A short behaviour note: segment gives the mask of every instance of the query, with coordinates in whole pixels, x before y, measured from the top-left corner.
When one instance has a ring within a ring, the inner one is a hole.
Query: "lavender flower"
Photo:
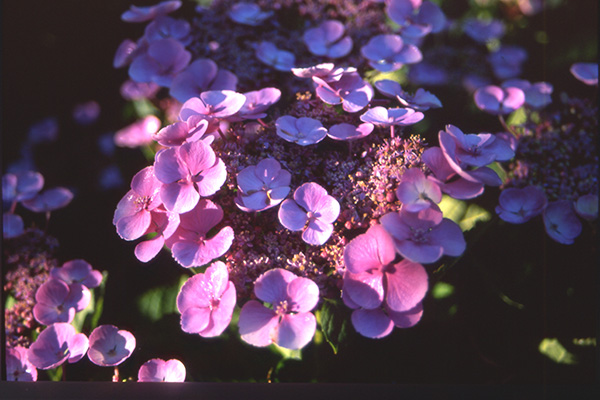
[[[167,361],[156,358],[146,361],[140,368],[138,372],[138,382],[184,382],[186,375],[186,369],[183,363],[176,359],[171,359]]]
[[[262,11],[260,7],[254,3],[244,2],[239,2],[232,5],[228,15],[233,21],[242,24],[252,26],[257,26],[259,25],[273,14],[272,12],[268,12]]]
[[[53,278],[60,279],[69,285],[76,284],[80,284],[90,289],[98,287],[101,283],[103,278],[101,273],[97,270],[94,270],[90,264],[84,260],[80,259],[76,259],[64,263],[61,268],[52,268],[50,274]]]
[[[3,238],[7,239],[11,239],[19,236],[23,234],[24,230],[24,223],[22,219],[19,215],[8,212],[4,212],[3,215]]]
[[[137,82],[153,82],[162,87],[170,87],[174,76],[186,68],[191,59],[191,55],[178,40],[171,38],[167,38],[154,41],[148,44],[147,49],[134,58],[129,68],[129,75],[131,79]]]
[[[293,53],[283,50],[278,49],[272,42],[263,41],[257,45],[255,52],[256,57],[265,64],[274,68],[279,71],[287,72],[294,68],[295,61],[295,57]]]
[[[333,105],[342,104],[342,108],[347,112],[353,113],[361,110],[368,105],[374,95],[373,90],[370,84],[362,79],[358,73],[352,70],[344,71],[339,79],[327,75],[325,78],[333,80],[328,81],[316,75],[312,76],[313,81],[317,84],[316,93],[319,98],[325,103]]]
[[[502,220],[510,223],[517,224],[523,223],[542,213],[547,205],[547,199],[545,193],[539,187],[530,185],[522,189],[514,188],[507,188],[502,191],[499,197],[499,204],[496,208],[496,212]]]
[[[591,221],[595,220],[598,216],[598,194],[587,194],[582,196],[578,197],[574,204],[574,208],[577,214],[582,218]]]
[[[582,226],[581,222],[575,213],[571,202],[564,200],[549,202],[543,213],[543,219],[546,232],[552,239],[562,244],[574,244],[574,239],[578,237],[582,230]]]
[[[89,349],[87,355],[91,362],[100,366],[116,366],[120,364],[130,356],[135,348],[136,344],[135,337],[129,331],[123,330],[119,330],[116,326],[110,325],[100,325],[91,332],[89,339]]]
[[[400,36],[387,34],[388,35],[378,35],[372,38],[366,45],[361,48],[362,55],[369,60],[369,65],[381,72],[388,72],[397,70],[405,64],[413,64],[422,61],[422,55],[419,49],[413,45],[409,44],[405,44]]]
[[[327,132],[327,136],[335,140],[351,141],[364,138],[370,134],[374,130],[374,125],[370,123],[365,122],[357,126],[350,124],[346,123],[342,123],[331,126]]]
[[[505,115],[510,113],[521,107],[525,102],[525,93],[519,87],[510,86],[503,88],[491,85],[477,89],[474,94],[474,99],[477,106],[480,110],[496,115]]]
[[[324,20],[318,27],[307,30],[303,35],[303,40],[312,54],[319,56],[325,56],[331,58],[338,58],[346,56],[351,51],[353,44],[352,39],[348,36],[344,37],[345,29],[344,25],[340,21],[334,20]]]
[[[521,68],[522,64],[527,58],[527,52],[522,48],[518,46],[502,45],[499,49],[492,53],[488,57],[488,62],[491,64],[494,74],[498,79],[503,80],[513,78],[521,74]]]
[[[145,22],[158,17],[158,16],[165,15],[174,11],[181,7],[182,2],[178,0],[172,0],[168,1],[164,1],[154,6],[143,7],[131,6],[129,10],[125,12],[121,15],[121,19],[126,22]]]
[[[550,83],[544,82],[538,82],[533,84],[526,80],[512,79],[502,83],[502,88],[516,87],[522,90],[525,95],[525,105],[535,110],[543,108],[552,102],[551,95],[553,91],[553,87]]]
[[[570,67],[570,71],[575,78],[587,85],[594,86],[598,85],[598,63],[575,63]]]
[[[88,350],[88,338],[82,333],[77,333],[74,327],[68,323],[56,323],[49,326],[40,333],[36,340],[29,348],[27,354],[29,362],[39,369],[45,370],[54,368],[62,364],[66,361],[70,363],[74,363],[78,361],[85,355]]]
[[[135,148],[147,145],[153,142],[154,136],[159,130],[162,122],[154,115],[149,115],[117,131],[114,135],[114,144],[121,147]]]
[[[6,371],[7,381],[19,381],[30,382],[37,381],[37,370],[33,364],[28,359],[28,350],[22,346],[10,347],[6,346]]]
[[[33,212],[47,212],[56,210],[67,206],[73,198],[73,194],[69,189],[62,187],[58,187],[49,189],[37,195],[33,198],[22,202],[23,206]]]
[[[73,320],[75,313],[86,308],[91,300],[91,293],[87,288],[79,283],[74,283],[70,285],[59,279],[51,278],[40,286],[35,295],[36,303],[33,309],[33,315],[38,322],[44,325],[50,325],[57,322],[64,322],[69,323]]]
[[[420,169],[415,168],[411,168],[406,170],[402,176],[402,180],[399,185],[396,191],[396,196],[399,201],[403,203],[403,209],[412,212],[417,212],[430,207],[434,203],[439,203],[442,199],[442,195],[439,185],[433,180],[428,178]]]
[[[277,135],[285,140],[289,142],[296,143],[302,146],[306,146],[320,142],[327,135],[327,129],[323,127],[320,121],[312,118],[304,117],[297,118],[287,115],[278,118],[275,124]]]
[[[376,107],[370,108],[363,114],[359,117],[362,121],[385,127],[390,127],[396,125],[405,126],[414,124],[422,120],[424,116],[422,113],[410,108],[392,108],[388,109],[378,106]]]
[[[271,158],[261,160],[256,166],[248,166],[237,174],[237,182],[239,191],[235,201],[236,205],[241,209],[245,211],[262,211],[277,205],[288,195],[290,188],[291,174],[287,171],[282,169],[279,162]]]
[[[174,77],[169,90],[170,95],[179,101],[184,103],[191,98],[200,96],[201,92],[212,91],[226,90],[235,91],[237,86],[238,79],[235,74],[227,70],[218,68],[216,63],[209,59],[197,59]]]

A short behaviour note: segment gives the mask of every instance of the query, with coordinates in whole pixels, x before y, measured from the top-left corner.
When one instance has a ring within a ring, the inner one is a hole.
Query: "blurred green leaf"
[[[322,332],[326,341],[329,343],[333,350],[334,354],[338,353],[341,344],[345,339],[348,333],[349,313],[348,308],[344,306],[340,300],[325,300],[321,308],[317,311],[316,316]]]
[[[164,315],[176,313],[177,312],[176,301],[177,296],[182,285],[186,282],[189,277],[183,274],[175,285],[158,287],[149,290],[140,296],[137,300],[138,309],[143,316],[149,319],[153,322],[160,320]]]
[[[53,369],[46,370],[46,372],[49,377],[51,381],[61,381],[63,374],[63,365],[60,366]]]
[[[11,308],[16,303],[16,299],[12,296],[11,295],[7,295],[5,305],[5,310],[7,310]]]
[[[441,202],[438,205],[442,212],[444,217],[449,219],[459,224],[461,220],[465,214],[467,209],[467,205],[464,201],[455,199],[447,195],[444,195]]]
[[[274,352],[282,356],[282,359],[285,360],[291,359],[294,360],[302,360],[302,356],[301,349],[296,350],[292,350],[285,348],[279,346],[275,344],[272,344],[271,347]]]
[[[565,349],[556,338],[546,338],[541,341],[539,348],[539,352],[546,356],[556,363],[565,364],[576,364],[577,362],[576,357]]]
[[[132,102],[135,112],[138,118],[143,118],[149,115],[157,115],[159,110],[154,106],[150,100],[144,98],[144,99],[135,100]]]
[[[491,220],[491,214],[486,210],[481,207],[475,204],[470,204],[467,209],[460,221],[459,225],[464,233],[465,232],[471,229],[479,222],[485,222]]]
[[[443,299],[448,297],[452,295],[453,294],[455,289],[453,285],[443,282],[440,281],[435,284],[432,290],[432,296],[436,299]]]
[[[525,123],[527,119],[527,115],[524,107],[521,107],[510,114],[507,119],[506,122],[509,127],[512,126],[516,126],[521,125]]]
[[[71,323],[75,328],[77,332],[81,332],[85,321],[88,316],[94,314],[95,304],[95,298],[94,291],[90,289],[91,295],[90,301],[87,307],[83,310],[76,313],[74,318]]]

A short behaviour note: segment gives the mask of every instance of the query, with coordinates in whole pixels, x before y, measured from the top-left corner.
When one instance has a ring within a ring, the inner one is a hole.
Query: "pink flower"
[[[28,382],[37,381],[37,370],[33,364],[28,359],[28,350],[20,345],[15,347],[6,347],[6,369],[7,381],[26,381]]]
[[[88,349],[88,338],[82,333],[76,333],[75,328],[68,323],[56,323],[49,326],[44,330],[40,334],[36,340],[30,347],[27,352],[28,360],[36,367],[43,370],[55,368],[66,361],[73,363],[79,361],[86,353]]]
[[[116,326],[110,325],[101,325],[94,329],[90,335],[89,340],[89,344],[88,357],[92,363],[101,366],[115,366],[120,364],[131,355],[136,345],[135,337],[129,331],[123,330],[119,330]]]
[[[316,306],[319,298],[319,290],[316,284],[310,279],[299,277],[287,270],[278,268],[267,271],[255,281],[254,292],[257,298],[272,305],[272,308],[268,308],[256,300],[250,300],[242,307],[238,324],[242,340],[254,346],[263,347],[274,343],[282,347],[293,350],[302,348],[308,344],[314,335],[316,328],[316,319],[310,311]]]
[[[184,364],[180,361],[176,359],[172,359],[165,361],[161,359],[155,358],[144,363],[140,368],[138,372],[138,382],[185,382],[186,370]]]
[[[521,107],[525,102],[525,93],[520,88],[514,87],[509,87],[503,88],[491,85],[477,89],[474,94],[474,99],[477,107],[483,111],[496,115],[505,115],[510,113]]]
[[[123,147],[134,148],[150,144],[154,140],[153,136],[160,130],[161,122],[155,115],[149,115],[117,131],[114,136],[114,142],[116,146]]]
[[[357,126],[351,124],[345,123],[340,123],[330,127],[328,133],[327,131],[327,136],[335,140],[351,141],[354,140],[361,139],[369,135],[374,129],[374,125],[370,123],[363,123]]]
[[[303,34],[303,40],[312,54],[319,56],[325,56],[331,58],[338,58],[346,56],[351,50],[353,45],[352,39],[348,36],[344,36],[345,28],[341,22],[336,20],[325,20],[317,27],[309,29]]]
[[[189,333],[196,333],[203,337],[212,337],[219,336],[227,327],[231,320],[236,302],[236,290],[232,282],[228,280],[228,270],[224,263],[217,261],[207,268],[205,272],[191,277],[183,285],[177,297],[177,307],[181,315],[181,326],[183,331]]]
[[[341,104],[344,111],[352,113],[360,111],[369,104],[374,94],[372,86],[367,82],[362,79],[355,69],[349,69],[343,71],[340,77],[333,78],[329,75],[322,77],[315,75],[312,76],[313,81],[317,84],[316,93],[319,98],[325,103],[333,105]]]
[[[290,191],[291,174],[287,171],[282,169],[279,162],[271,158],[261,160],[256,166],[248,166],[238,173],[237,178],[238,190],[238,195],[234,200],[237,206],[244,211],[262,211],[277,205],[287,196]]]
[[[216,63],[209,59],[197,59],[186,68],[174,77],[169,92],[173,97],[182,103],[184,103],[191,98],[200,96],[202,92],[209,91],[230,90],[235,92],[238,79],[232,72],[224,69],[219,69]]]
[[[36,303],[33,309],[33,315],[38,322],[44,325],[49,325],[58,322],[64,322],[69,323],[73,320],[75,313],[86,308],[91,300],[91,294],[89,289],[79,283],[73,283],[69,285],[60,279],[50,278],[37,289],[35,296]]]
[[[431,203],[440,203],[442,199],[442,193],[437,183],[427,177],[420,169],[414,168],[410,168],[403,173],[402,179],[396,191],[396,196],[403,204],[403,209],[412,212],[417,212],[430,207]]]

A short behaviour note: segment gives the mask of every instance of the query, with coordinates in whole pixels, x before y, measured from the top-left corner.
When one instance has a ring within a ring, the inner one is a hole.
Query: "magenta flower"
[[[182,2],[178,0],[173,0],[169,1],[165,1],[153,6],[143,7],[131,6],[129,10],[125,12],[121,15],[121,19],[126,22],[144,22],[149,21],[161,15],[165,15],[174,11],[181,7]]]
[[[552,239],[562,244],[574,244],[574,239],[578,237],[582,230],[582,226],[581,222],[575,213],[571,202],[565,200],[549,202],[543,213],[543,219],[546,232]]]
[[[288,194],[290,189],[291,174],[287,171],[282,169],[279,162],[271,158],[261,160],[256,166],[248,166],[237,174],[238,194],[234,201],[239,208],[245,211],[262,211],[275,206],[282,202]]]
[[[348,36],[344,36],[345,28],[341,22],[336,20],[325,20],[317,27],[309,29],[303,34],[303,40],[312,54],[319,56],[325,56],[331,58],[338,58],[346,56],[351,50],[353,45],[352,39]]]
[[[259,25],[273,14],[272,12],[268,12],[262,11],[260,7],[256,4],[247,2],[239,2],[232,5],[228,15],[233,21],[242,24],[252,26],[257,26]]]
[[[357,126],[351,124],[345,123],[340,123],[330,127],[328,133],[327,131],[327,136],[334,140],[349,141],[361,139],[369,135],[374,129],[374,125],[370,123],[363,123]]]
[[[369,65],[375,69],[382,72],[388,72],[398,70],[404,65],[417,63],[422,60],[422,55],[419,49],[411,44],[405,44],[400,36],[392,34],[383,34],[372,37],[367,44],[361,48],[361,52],[364,57],[369,60]]]
[[[328,194],[324,188],[313,182],[309,182],[298,187],[294,193],[294,199],[287,199],[281,205],[278,214],[279,220],[283,226],[292,231],[302,231],[302,238],[306,243],[314,245],[322,245],[328,240],[333,231],[333,224],[339,215],[340,211],[340,206],[337,200]]]
[[[33,364],[28,359],[28,349],[21,346],[11,347],[6,346],[6,377],[7,381],[15,381],[32,382],[37,381],[37,370]]]
[[[502,88],[515,87],[521,89],[525,95],[525,105],[536,110],[545,107],[552,102],[551,95],[553,91],[553,87],[550,83],[544,82],[539,82],[532,84],[528,80],[512,79],[502,83]]]
[[[281,347],[294,350],[299,349],[307,345],[313,337],[316,330],[316,319],[310,311],[317,305],[319,298],[319,288],[311,279],[299,277],[287,270],[276,268],[263,273],[256,281],[254,287],[254,293],[258,299],[270,304],[273,308],[268,308],[256,300],[249,300],[241,309],[238,325],[242,340],[254,346],[264,347],[273,343]]]
[[[278,118],[275,123],[277,135],[287,141],[304,146],[315,144],[323,140],[327,133],[327,129],[323,127],[320,121],[312,118],[304,117],[297,118],[287,115]]]
[[[369,108],[365,113],[360,116],[361,120],[378,126],[389,127],[396,125],[405,126],[411,125],[421,121],[424,117],[423,113],[414,110],[410,108],[392,108],[388,109],[380,106]]]
[[[526,222],[536,216],[541,214],[547,205],[547,199],[544,191],[536,186],[528,186],[522,189],[516,188],[507,188],[502,191],[499,197],[499,204],[495,210],[501,219],[509,223],[518,224]]]
[[[37,195],[33,198],[22,202],[23,206],[33,212],[47,212],[56,210],[67,206],[73,198],[73,194],[69,189],[62,187],[58,187],[49,189]]]
[[[156,154],[154,169],[155,177],[164,184],[160,191],[160,197],[167,210],[178,213],[188,212],[194,208],[200,198],[212,195],[222,186],[226,179],[226,170],[223,161],[217,157],[211,147],[202,141],[184,143],[179,147],[165,149]]]
[[[570,71],[575,78],[587,85],[594,86],[598,86],[598,63],[575,63],[570,67]]]
[[[3,238],[8,239],[14,238],[19,236],[24,233],[24,223],[22,219],[19,215],[8,212],[4,212],[3,215]]]
[[[503,88],[493,85],[478,88],[474,94],[474,99],[477,107],[481,110],[494,115],[505,115],[510,113],[521,107],[525,102],[525,93],[520,88],[514,87],[509,87]]]
[[[147,145],[153,142],[154,136],[159,130],[161,126],[161,122],[155,115],[149,115],[117,131],[114,136],[114,144],[120,147],[136,148]]]
[[[224,263],[217,261],[207,268],[205,273],[192,276],[183,285],[177,297],[177,308],[181,315],[181,327],[184,332],[198,334],[203,337],[217,337],[227,328],[231,320],[236,302],[236,288],[229,279],[227,267]]]
[[[403,210],[397,213],[393,212],[386,214],[380,218],[380,222],[385,230],[392,236],[397,252],[405,258],[414,262],[426,264],[436,262],[443,254],[455,257],[459,256],[464,252],[466,245],[461,229],[455,222],[443,217],[439,208],[433,206],[415,213]]]
[[[235,92],[238,80],[236,76],[230,71],[218,68],[216,63],[209,59],[197,59],[186,68],[174,77],[169,92],[172,97],[183,103],[191,98],[200,96],[202,92],[209,91],[230,90]]]
[[[195,207],[190,211],[180,215],[180,222],[179,226],[173,235],[166,239],[166,245],[171,249],[173,257],[178,263],[187,268],[197,266],[202,266],[226,253],[233,241],[234,235],[233,229],[228,226],[223,228],[211,238],[207,237],[208,232],[216,226],[223,218],[223,211],[220,206],[206,199],[201,199]]]
[[[162,184],[155,176],[153,166],[149,166],[136,173],[131,182],[131,190],[119,201],[113,217],[113,222],[120,237],[126,240],[134,240],[139,238],[145,234],[150,227],[152,219],[151,212],[159,207],[162,203],[159,196]]]
[[[279,71],[288,72],[294,67],[295,61],[295,57],[293,53],[283,50],[278,49],[272,42],[264,41],[257,45],[255,50],[255,54],[258,59],[265,64],[274,68]]]
[[[579,197],[574,203],[574,208],[577,214],[582,218],[591,221],[595,220],[598,216],[598,194],[587,194]]]
[[[50,278],[37,289],[35,296],[36,303],[33,309],[33,314],[35,319],[41,324],[46,325],[50,325],[56,322],[64,322],[69,323],[73,320],[75,313],[86,308],[91,300],[91,294],[88,288],[79,283],[68,284],[60,279]]]
[[[440,203],[442,199],[442,193],[438,184],[433,180],[429,178],[418,168],[411,168],[406,170],[402,176],[402,179],[396,191],[396,196],[402,204],[402,208],[411,212],[417,212],[430,207],[434,203]]]
[[[101,366],[116,366],[120,364],[130,356],[135,348],[136,344],[136,339],[129,331],[123,330],[119,330],[116,326],[110,325],[100,325],[93,330],[89,337],[89,344],[88,357],[92,363]]]
[[[343,70],[341,77],[328,75],[322,78],[316,75],[312,76],[313,81],[317,84],[316,93],[319,98],[325,103],[333,105],[341,104],[344,111],[352,113],[360,111],[369,104],[374,94],[372,86],[361,78],[359,74],[353,69]]]
[[[137,82],[153,82],[162,87],[170,87],[174,76],[186,68],[191,60],[191,55],[178,40],[171,38],[157,40],[150,42],[144,52],[136,56],[131,63],[129,69],[129,75],[131,79]]]
[[[70,363],[74,363],[78,361],[85,355],[88,350],[88,339],[84,333],[76,333],[75,327],[68,323],[56,323],[49,326],[41,332],[34,343],[28,348],[27,355],[29,362],[39,369],[45,370],[54,368],[62,364],[66,361]]]
[[[60,268],[52,268],[50,272],[51,277],[62,280],[69,285],[76,284],[80,284],[90,289],[98,287],[101,283],[103,278],[102,273],[97,270],[94,270],[90,264],[84,260],[80,259],[76,259],[64,263]]]
[[[144,363],[140,368],[138,372],[138,382],[184,382],[186,375],[186,369],[183,363],[176,359],[172,359],[165,361],[161,359],[155,358]]]

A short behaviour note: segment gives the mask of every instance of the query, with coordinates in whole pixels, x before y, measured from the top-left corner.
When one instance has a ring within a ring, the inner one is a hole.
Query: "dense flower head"
[[[570,67],[570,71],[574,77],[587,85],[593,86],[594,85],[598,86],[598,63],[575,63]]]
[[[68,323],[61,322],[52,324],[41,332],[34,343],[32,343],[27,352],[28,359],[36,368],[45,370],[54,368],[62,364],[66,361],[73,363],[79,361],[85,355],[88,350],[88,337],[82,333],[77,333],[74,327]]]
[[[217,261],[210,265],[204,273],[194,275],[184,283],[177,297],[177,308],[181,315],[181,327],[184,332],[198,334],[203,337],[212,337],[219,336],[227,327],[231,320],[236,302],[236,288],[229,279],[227,267],[224,263]]]
[[[499,197],[499,204],[496,208],[496,212],[504,221],[516,224],[523,223],[542,213],[548,203],[544,191],[536,186],[528,186],[522,189],[516,188],[508,188],[502,191]]]
[[[366,45],[361,48],[362,55],[369,60],[369,65],[379,71],[386,72],[397,70],[406,64],[413,64],[422,61],[422,55],[419,49],[415,46],[411,44],[405,44],[401,37],[397,35],[386,34],[388,35],[378,35],[372,38]]]
[[[305,146],[317,143],[324,139],[327,133],[327,129],[323,127],[322,123],[316,119],[305,117],[296,118],[288,115],[278,118],[275,124],[277,135],[287,141],[290,142],[296,143],[302,146]]]
[[[6,346],[6,379],[9,381],[21,381],[28,382],[37,381],[37,369],[28,359],[27,349],[22,346],[10,347]]]
[[[198,97],[201,93],[206,91],[225,90],[235,91],[237,86],[238,79],[233,73],[227,70],[218,68],[217,64],[210,59],[204,58],[197,59],[180,72],[174,77],[169,90],[170,95],[182,103],[193,97]]]
[[[302,348],[308,344],[313,337],[316,330],[316,318],[310,311],[317,305],[319,298],[319,290],[316,284],[310,279],[299,277],[287,270],[276,268],[266,272],[257,279],[254,286],[254,293],[259,300],[271,304],[272,308],[268,308],[256,300],[249,300],[242,308],[238,323],[241,339],[254,346],[263,347],[274,343],[281,347],[294,350]]]
[[[138,382],[184,382],[186,375],[186,369],[183,363],[176,359],[171,359],[166,361],[158,358],[150,359],[142,365],[138,371]]]
[[[343,23],[336,20],[325,20],[318,27],[312,28],[304,32],[303,39],[309,50],[313,54],[319,56],[325,56],[331,58],[338,58],[346,56],[352,50],[353,40],[348,36],[344,36],[345,30]]]
[[[125,360],[130,357],[136,345],[136,340],[131,332],[124,330],[119,330],[116,326],[110,325],[100,325],[93,330],[89,337],[89,349],[87,353],[88,357],[92,363],[101,366],[115,366],[120,364]]]
[[[290,188],[291,174],[287,171],[281,168],[281,164],[277,160],[270,158],[262,159],[256,166],[248,166],[238,173],[237,178],[237,183],[239,191],[235,201],[236,205],[241,209],[245,211],[262,211],[277,205],[289,194]]]

